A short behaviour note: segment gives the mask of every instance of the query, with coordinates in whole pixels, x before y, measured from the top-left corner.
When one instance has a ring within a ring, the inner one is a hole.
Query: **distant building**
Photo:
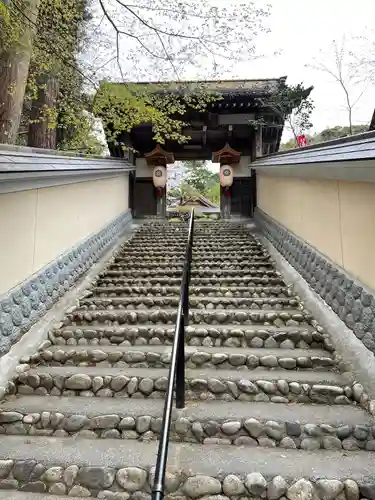
[[[186,168],[182,163],[180,164],[177,163],[175,164],[167,167],[167,189],[171,189],[176,188],[180,185],[183,180],[186,173]]]
[[[194,208],[197,212],[202,213],[220,213],[220,207],[219,207],[208,199],[200,195],[192,196],[187,198],[183,200],[181,204],[176,205],[175,207],[171,206],[169,210],[173,210],[173,208],[178,209],[178,207],[184,207],[185,209],[189,209]]]

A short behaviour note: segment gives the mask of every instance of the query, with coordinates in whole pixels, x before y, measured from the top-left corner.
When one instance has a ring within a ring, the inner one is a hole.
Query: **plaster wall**
[[[115,176],[93,181],[72,183],[58,186],[0,194],[0,296],[33,274],[83,239],[97,232],[117,216],[128,210],[128,173],[122,173]]]
[[[148,178],[152,177],[153,173],[153,169],[147,165],[146,159],[142,158],[137,158],[136,161],[136,178]]]
[[[375,266],[373,262],[373,251],[375,247],[375,183],[354,181],[321,179],[313,179],[265,175],[258,170],[257,175],[257,195],[258,207],[281,224],[314,247],[321,253],[352,275],[371,288],[375,288]]]
[[[236,178],[241,177],[250,177],[250,168],[249,166],[251,162],[251,160],[249,156],[242,156],[241,155],[239,164],[233,166],[234,177]]]

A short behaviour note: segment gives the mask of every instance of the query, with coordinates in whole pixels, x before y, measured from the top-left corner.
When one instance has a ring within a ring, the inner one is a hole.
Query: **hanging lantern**
[[[158,188],[164,188],[166,185],[167,180],[167,176],[166,167],[164,166],[155,166],[153,170],[153,182],[155,187]]]
[[[228,187],[232,186],[233,182],[233,170],[231,166],[227,164],[225,164],[220,166],[220,182],[221,186],[225,188]]]

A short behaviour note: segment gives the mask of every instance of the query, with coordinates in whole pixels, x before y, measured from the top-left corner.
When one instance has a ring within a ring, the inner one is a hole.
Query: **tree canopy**
[[[186,169],[186,173],[185,177],[178,187],[168,190],[168,197],[174,199],[179,199],[180,204],[187,199],[196,196],[201,195],[207,198],[215,204],[220,204],[220,193],[219,174],[211,171],[207,166],[205,161],[197,160],[191,160],[189,161],[184,161],[183,164]]]
[[[302,133],[312,128],[311,115],[314,108],[314,103],[310,95],[313,87],[307,88],[301,83],[294,85],[288,85],[284,83],[277,92],[270,95],[269,97],[262,99],[262,104],[265,109],[269,109],[276,116],[280,127],[286,126],[292,133],[295,139]],[[267,125],[266,119],[262,117],[250,121],[250,123],[256,127]],[[278,125],[273,123],[273,126]]]
[[[159,81],[174,79],[181,83],[191,71],[205,79],[221,74],[221,63],[233,64],[240,59],[251,59],[255,54],[255,39],[259,32],[266,31],[264,21],[269,14],[268,8],[259,8],[250,0],[217,6],[198,0],[142,0],[136,4],[122,0],[99,0],[95,3],[88,0],[0,0],[0,66],[2,77],[0,85],[0,142],[16,142],[22,110],[22,137],[28,134],[28,142],[35,146],[50,147],[86,147],[84,140],[93,128],[91,121],[92,99],[87,97],[98,91],[93,110],[100,115],[116,137],[117,125],[121,120],[121,130],[127,130],[141,121],[152,124],[156,140],[161,144],[167,137],[182,141],[189,140],[181,132],[184,125],[180,118],[186,106],[204,108],[214,97],[198,88],[184,90],[183,97],[168,97],[138,87],[136,91],[131,85],[108,87],[107,80],[124,82],[146,80],[156,74]],[[110,113],[104,103],[105,99],[115,105]],[[25,100],[26,81],[28,86]],[[130,112],[125,114],[120,108]],[[76,137],[81,134],[82,141]]]
[[[344,137],[354,134],[354,135],[368,131],[368,125],[352,125],[352,134],[350,132],[350,126],[337,126],[325,129],[318,133],[311,135],[306,136],[308,145],[321,143],[342,137]],[[283,150],[292,149],[298,147],[297,141],[294,138],[282,144],[280,149]]]

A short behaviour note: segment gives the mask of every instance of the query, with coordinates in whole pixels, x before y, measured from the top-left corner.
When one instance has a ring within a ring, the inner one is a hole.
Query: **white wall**
[[[257,176],[257,193],[258,207],[314,247],[321,253],[356,277],[366,285],[375,288],[375,267],[374,260],[375,238],[375,183],[367,182],[321,179],[304,179],[293,177],[276,177],[265,175],[258,171]]]
[[[97,232],[117,216],[128,209],[128,173],[121,174],[103,179],[64,185],[0,194],[0,294],[4,293],[43,267],[83,239]]]

